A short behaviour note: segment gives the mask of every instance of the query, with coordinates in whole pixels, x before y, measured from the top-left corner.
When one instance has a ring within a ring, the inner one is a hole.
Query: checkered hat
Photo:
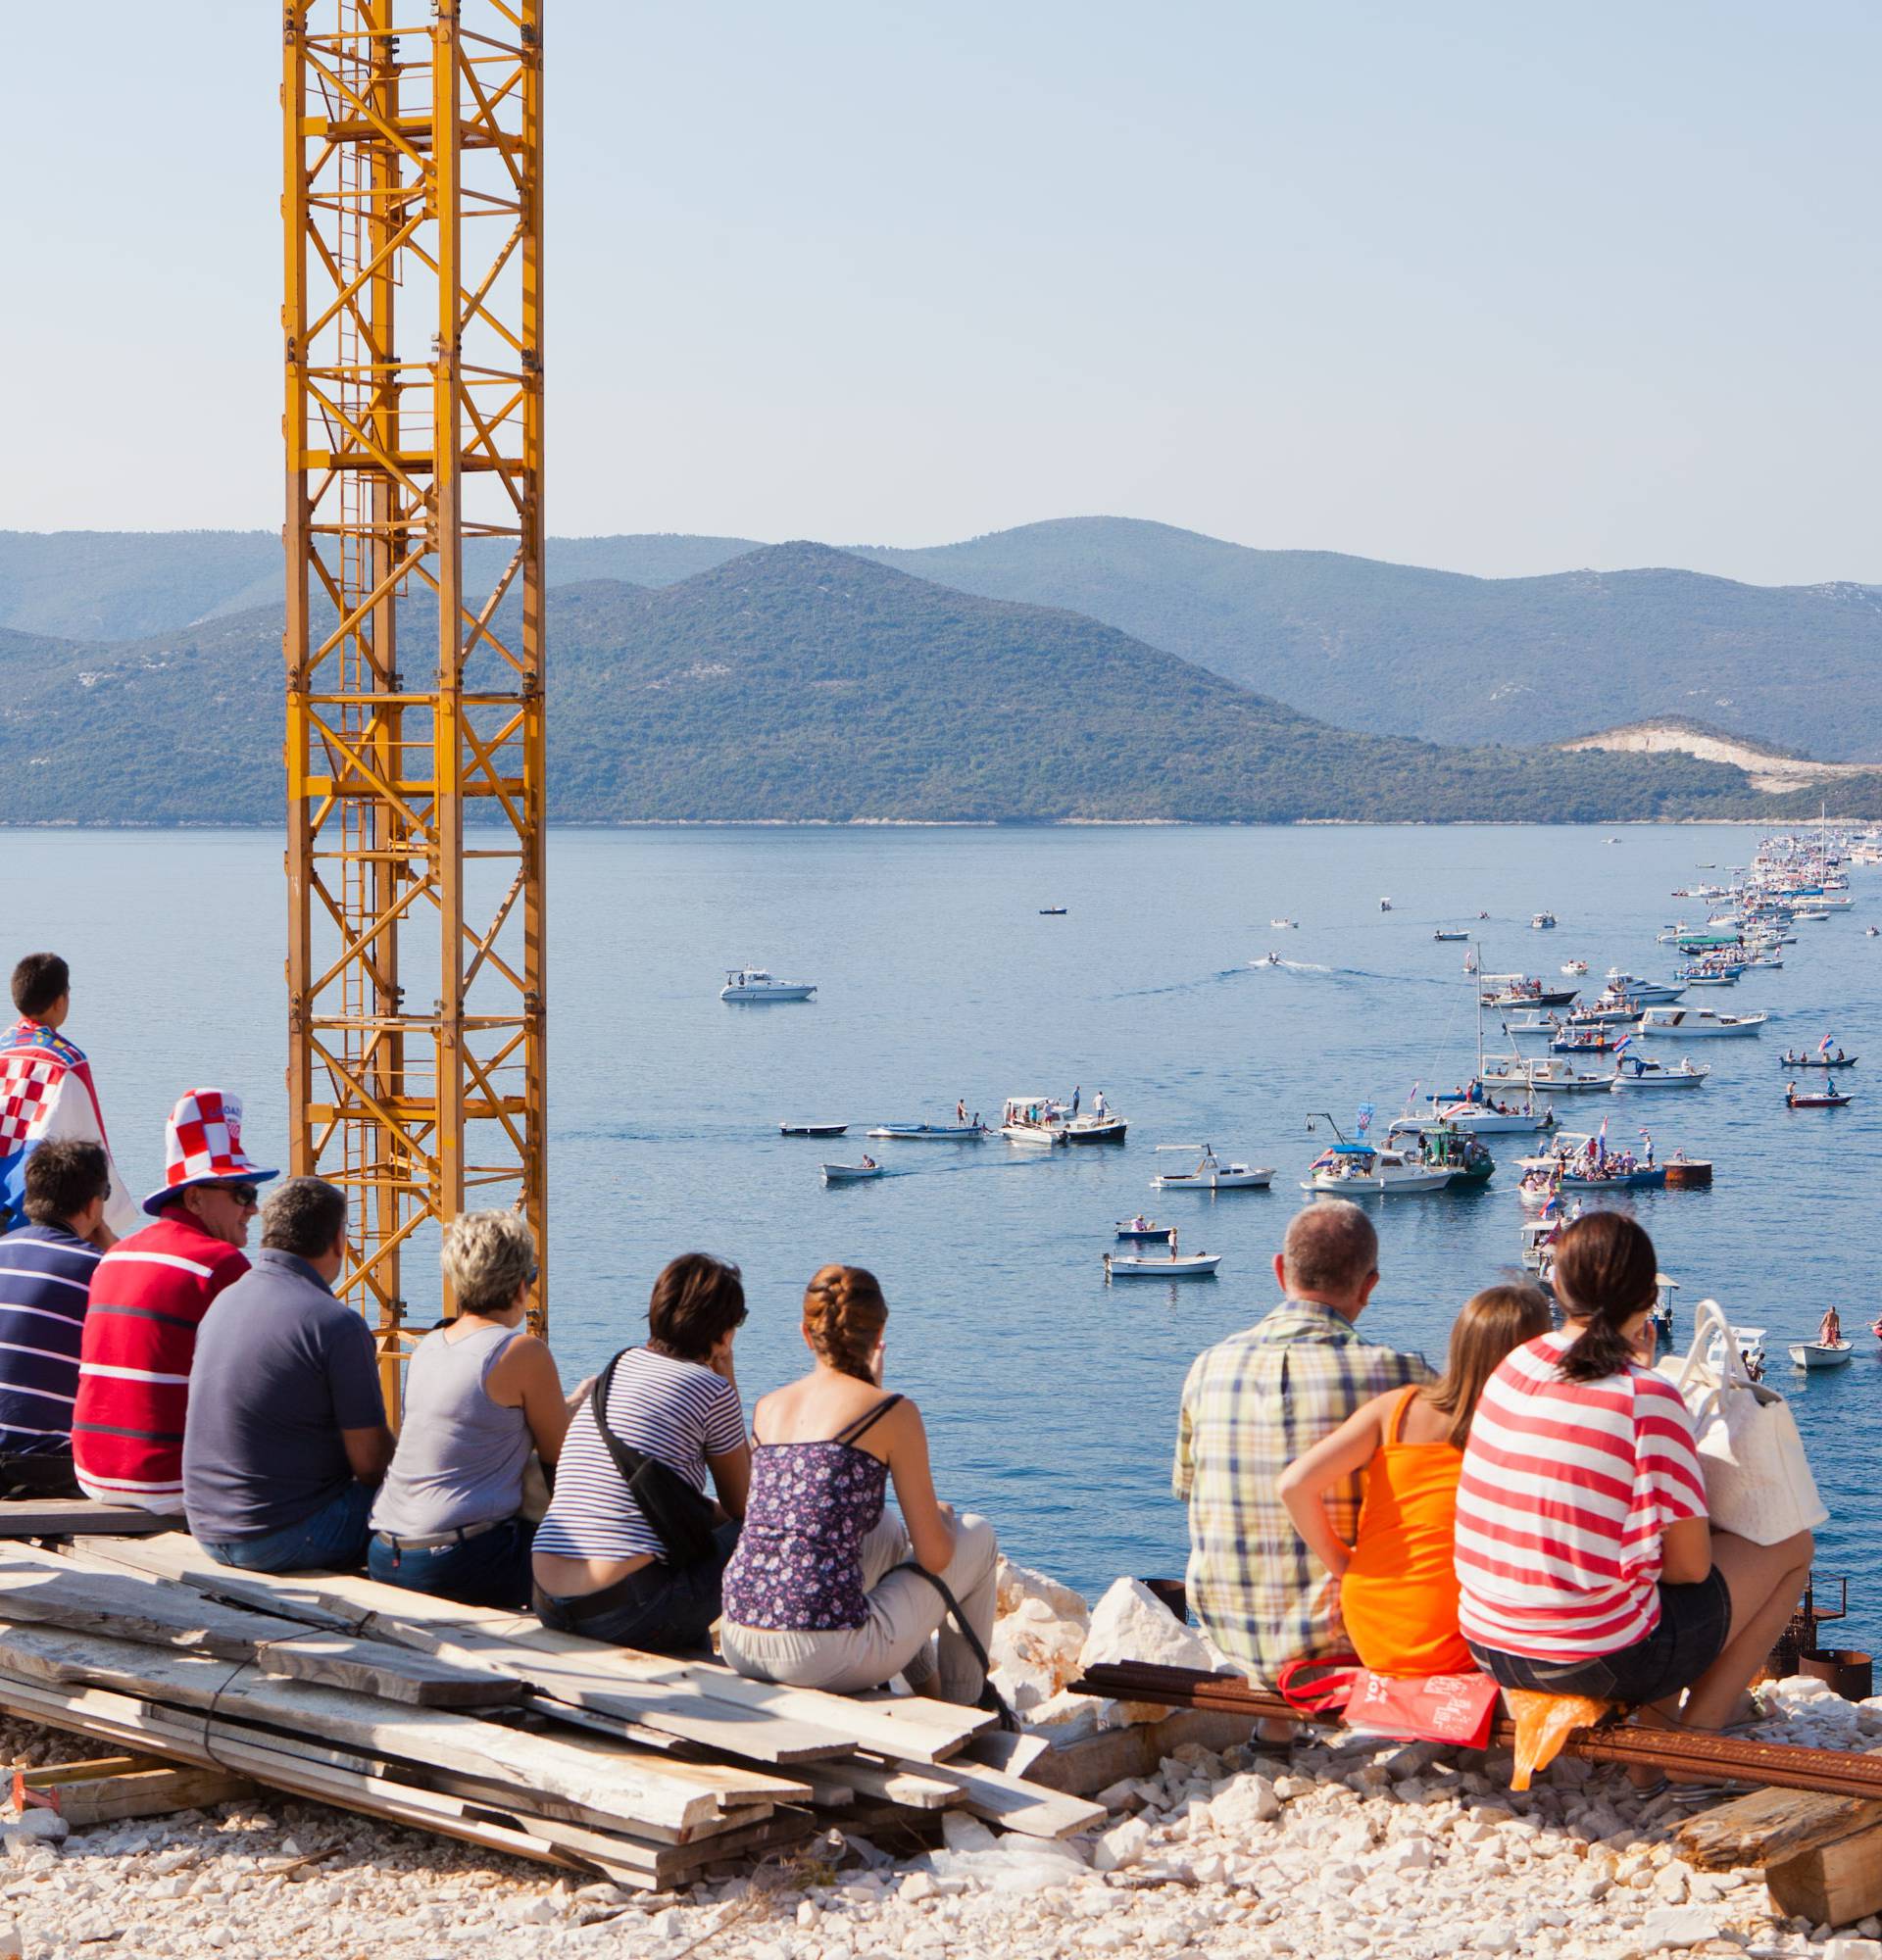
[[[243,1152],[240,1133],[242,1106],[238,1096],[209,1087],[186,1092],[173,1107],[167,1124],[166,1186],[143,1200],[143,1210],[154,1217],[184,1188],[201,1184],[235,1181],[258,1182],[277,1177],[278,1170],[260,1168]]]

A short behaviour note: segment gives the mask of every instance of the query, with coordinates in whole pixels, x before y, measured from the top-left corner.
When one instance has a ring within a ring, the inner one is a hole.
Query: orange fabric
[[[1426,1676],[1466,1672],[1476,1667],[1458,1628],[1459,1588],[1453,1556],[1457,1489],[1463,1453],[1448,1442],[1414,1445],[1400,1441],[1402,1421],[1416,1388],[1406,1389],[1387,1420],[1385,1440],[1368,1464],[1354,1554],[1340,1586],[1340,1610],[1354,1649],[1368,1670],[1388,1676]]]

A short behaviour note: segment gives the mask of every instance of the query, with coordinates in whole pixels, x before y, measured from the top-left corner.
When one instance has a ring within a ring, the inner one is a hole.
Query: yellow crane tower
[[[408,1278],[426,1307],[439,1300],[434,1232],[463,1208],[519,1205],[545,1252],[544,741],[541,0],[287,0],[283,8],[286,701],[290,1164],[349,1191],[352,1240],[342,1284],[371,1322],[393,1409],[408,1316]],[[539,1276],[531,1324],[546,1320],[546,1280]]]

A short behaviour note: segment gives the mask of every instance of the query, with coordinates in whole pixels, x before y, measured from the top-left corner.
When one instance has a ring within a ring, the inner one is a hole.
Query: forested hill
[[[1476,819],[1591,820],[1757,813],[1765,808],[1735,767],[1687,758],[1443,747],[1336,729],[1078,614],[969,596],[818,545],[767,547],[654,592],[599,580],[551,594],[551,815],[561,820],[1272,820]],[[30,653],[12,660],[0,641],[0,821],[276,822],[281,812],[279,614],[261,609],[133,646],[76,648],[16,636]]]
[[[1048,521],[930,549],[863,548],[858,554],[969,593],[1078,612],[1339,725],[1444,741],[1538,744],[1667,715],[1824,760],[1882,761],[1882,588],[1851,583],[1768,589],[1680,570],[1578,571],[1532,578],[1483,579],[1329,553],[1256,551],[1165,525],[1106,516]],[[282,568],[277,536],[263,532],[0,534],[0,627],[89,640],[136,640],[276,602]],[[655,534],[551,539],[550,584],[612,578],[657,587],[685,580],[755,548],[742,539]],[[476,554],[469,553],[472,576],[494,572]]]

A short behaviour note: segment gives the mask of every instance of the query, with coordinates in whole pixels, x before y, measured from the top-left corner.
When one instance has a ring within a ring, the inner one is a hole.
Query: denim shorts
[[[1653,1632],[1632,1646],[1593,1658],[1555,1662],[1511,1654],[1469,1643],[1478,1665],[1503,1687],[1639,1704],[1659,1700],[1689,1687],[1711,1666],[1726,1645],[1731,1624],[1731,1594],[1722,1574],[1715,1566],[1704,1581],[1688,1585],[1659,1583],[1660,1617]]]

